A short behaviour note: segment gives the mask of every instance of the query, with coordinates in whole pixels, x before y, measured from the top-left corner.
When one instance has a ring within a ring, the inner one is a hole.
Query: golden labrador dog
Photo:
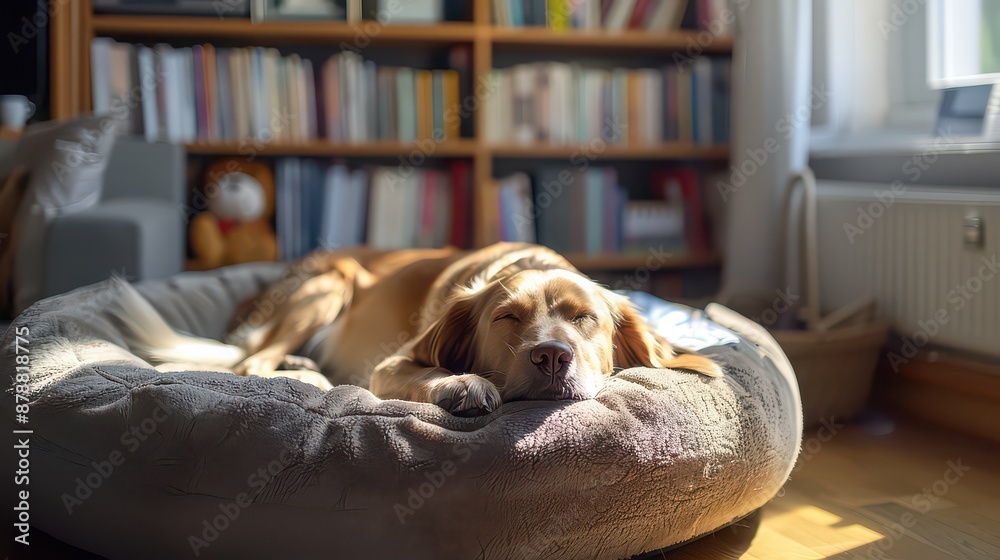
[[[308,272],[296,282],[284,279],[241,306],[232,329],[239,346],[172,333],[167,335],[134,291],[127,293],[119,315],[132,325],[130,347],[151,362],[194,362],[225,367],[240,375],[300,375],[281,368],[318,367],[296,354],[313,355],[320,371],[335,384],[348,383],[366,386],[378,397],[432,403],[458,415],[494,411],[502,402],[531,399],[592,399],[615,370],[635,366],[682,369],[710,376],[720,376],[719,366],[705,356],[679,352],[648,328],[628,299],[590,281],[561,256],[547,248],[525,244],[502,243],[466,254],[451,249],[384,252],[365,250],[313,254],[297,265]]]

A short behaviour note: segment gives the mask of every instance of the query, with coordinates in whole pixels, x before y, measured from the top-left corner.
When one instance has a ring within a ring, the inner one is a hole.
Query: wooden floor
[[[968,438],[912,422],[895,422],[884,416],[840,428],[829,438],[828,430],[807,429],[800,461],[781,495],[749,518],[693,543],[652,557],[671,560],[690,559],[893,559],[906,560],[1000,560],[1000,448],[994,443]]]

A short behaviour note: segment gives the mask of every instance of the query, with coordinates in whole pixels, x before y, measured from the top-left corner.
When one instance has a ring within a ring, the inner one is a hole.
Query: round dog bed
[[[327,392],[292,379],[244,378],[212,372],[161,373],[128,352],[106,310],[116,294],[105,282],[37,303],[16,320],[3,339],[3,362],[11,372],[18,328],[30,350],[29,421],[13,428],[30,430],[30,524],[68,543],[112,558],[625,558],[699,537],[746,515],[772,498],[787,478],[800,446],[801,414],[795,379],[783,354],[765,331],[725,308],[709,305],[707,316],[636,293],[633,298],[660,330],[678,345],[700,348],[723,364],[725,376],[717,379],[669,370],[630,369],[617,374],[593,401],[507,403],[489,416],[460,419],[433,405],[381,400],[359,387],[341,386]],[[248,265],[139,285],[141,291],[176,329],[203,336],[220,337],[236,304],[284,274],[280,265]],[[11,423],[16,418],[10,385],[2,414]]]

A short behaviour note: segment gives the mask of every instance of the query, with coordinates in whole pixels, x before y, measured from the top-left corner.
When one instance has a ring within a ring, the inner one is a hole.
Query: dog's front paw
[[[496,387],[490,382],[482,377],[472,374],[463,374],[443,378],[435,381],[429,395],[431,402],[458,416],[470,416],[488,413],[499,408],[502,402],[501,397]]]
[[[277,354],[269,352],[259,352],[248,357],[232,368],[234,374],[242,376],[265,376],[274,373],[282,362],[284,358],[284,354]]]
[[[317,363],[308,357],[287,354],[279,366],[279,370],[305,370],[317,372],[321,370]]]
[[[325,391],[334,388],[329,379],[317,371],[301,370],[279,370],[274,372],[261,374],[258,376],[268,378],[275,378],[282,377],[294,379],[309,384],[313,385]]]

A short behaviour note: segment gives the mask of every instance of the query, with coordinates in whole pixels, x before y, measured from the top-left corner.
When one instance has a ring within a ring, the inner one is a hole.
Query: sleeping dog
[[[719,366],[705,356],[679,352],[648,328],[628,299],[592,282],[557,253],[537,245],[502,243],[466,254],[449,249],[382,252],[361,249],[312,255],[308,276],[289,287],[274,286],[242,305],[231,331],[237,346],[172,332],[148,303],[126,283],[115,314],[126,326],[128,341],[134,352],[152,363],[189,362],[224,368],[240,375],[285,375],[309,379],[300,373],[280,370],[304,366],[319,370],[335,384],[349,382],[368,387],[376,397],[433,403],[455,414],[467,415],[495,410],[502,402],[531,399],[593,399],[613,370],[635,366],[682,369],[714,377],[720,375]],[[309,374],[318,385],[330,386],[316,374]],[[261,309],[272,310],[267,317],[261,316]]]

